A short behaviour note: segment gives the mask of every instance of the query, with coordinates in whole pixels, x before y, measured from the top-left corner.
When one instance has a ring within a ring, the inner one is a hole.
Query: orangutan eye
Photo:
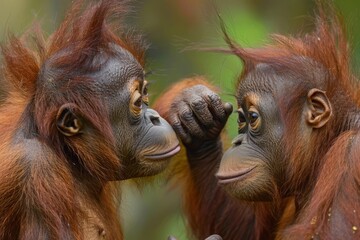
[[[259,115],[258,117],[258,113],[254,112],[250,112],[249,115],[249,120],[250,124],[252,124],[256,123],[256,120],[257,122]]]
[[[237,110],[238,114],[238,120],[237,118],[238,126],[238,133],[242,133],[245,128],[247,123],[246,120],[245,115],[242,108],[241,108]]]
[[[134,103],[135,106],[141,108],[142,108],[142,97],[140,96]]]
[[[142,100],[147,106],[149,101],[148,90],[148,82],[146,81],[144,81],[142,93]]]
[[[148,95],[148,86],[145,86],[143,90],[143,95],[146,96]]]
[[[252,130],[258,130],[260,126],[261,120],[260,122],[260,117],[258,112],[255,108],[251,107],[249,110],[248,114],[249,124]]]
[[[138,90],[135,90],[132,95],[131,98],[130,106],[130,110],[135,117],[136,117],[140,116],[142,109],[142,96]]]

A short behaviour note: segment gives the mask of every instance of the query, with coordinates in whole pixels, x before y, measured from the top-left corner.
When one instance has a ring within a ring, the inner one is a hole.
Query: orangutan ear
[[[68,137],[76,135],[80,133],[83,127],[83,123],[81,119],[76,114],[78,107],[74,104],[64,104],[59,108],[56,120],[57,128],[59,132]]]
[[[325,92],[321,90],[314,88],[309,91],[307,97],[306,118],[307,122],[311,127],[316,128],[320,128],[324,126],[329,120],[332,115],[332,109],[331,104]]]

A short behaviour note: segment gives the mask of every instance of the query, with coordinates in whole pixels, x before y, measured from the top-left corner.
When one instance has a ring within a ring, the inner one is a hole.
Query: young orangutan
[[[128,11],[124,1],[106,0],[86,6],[84,10],[81,1],[75,1],[64,21],[49,39],[45,40],[38,29],[35,35],[35,50],[29,47],[29,38],[11,38],[8,44],[2,47],[4,81],[7,96],[0,109],[0,239],[105,239],[118,240],[123,239],[116,197],[118,187],[108,182],[153,175],[163,170],[168,164],[168,159],[179,151],[179,143],[174,132],[168,123],[155,111],[148,107],[148,86],[144,70],[144,55],[146,47],[141,37],[122,29],[123,33],[119,36],[113,31],[109,20],[124,15]]]
[[[239,78],[236,90],[238,121],[238,134],[227,151],[223,153],[220,133],[231,111],[229,104],[223,103],[208,83],[201,79],[195,78],[178,83],[162,96],[155,107],[171,124],[185,146],[187,159],[182,168],[183,177],[186,211],[190,227],[197,239],[212,233],[217,233],[227,240],[234,239],[359,239],[360,215],[360,120],[360,88],[349,68],[349,51],[344,31],[339,19],[332,7],[319,5],[319,14],[316,19],[316,28],[314,32],[298,38],[275,35],[273,44],[262,48],[252,49],[245,49],[235,44],[229,37],[223,27],[226,42],[231,49],[216,49],[237,55],[244,62],[244,68]]]

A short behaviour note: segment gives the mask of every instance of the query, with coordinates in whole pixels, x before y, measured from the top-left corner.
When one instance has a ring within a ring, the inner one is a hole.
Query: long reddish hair
[[[317,235],[325,239],[331,239],[335,236],[341,236],[345,239],[353,238],[357,230],[357,225],[360,221],[359,215],[355,213],[360,211],[360,198],[358,190],[360,183],[360,167],[357,147],[358,141],[358,121],[354,115],[360,105],[359,86],[358,81],[350,69],[350,51],[342,18],[331,4],[327,4],[322,1],[317,1],[318,7],[318,13],[315,19],[315,30],[310,33],[295,37],[288,37],[280,35],[272,35],[272,43],[262,48],[252,49],[245,49],[234,42],[228,35],[223,24],[224,38],[230,48],[229,52],[222,49],[216,51],[233,53],[243,61],[244,68],[238,82],[238,86],[244,78],[248,74],[260,63],[269,64],[279,75],[288,76],[303,76],[278,102],[285,128],[284,142],[289,161],[285,170],[291,177],[286,184],[290,191],[298,193],[297,200],[301,199],[301,209],[297,209],[297,218],[292,226],[284,231],[282,237],[286,239],[294,239],[299,236],[313,237]],[[333,114],[331,119],[323,128],[315,130],[310,139],[300,139],[298,133],[301,132],[299,118],[302,114],[304,99],[309,89],[314,87],[318,87],[325,91],[333,107]],[[335,208],[343,224],[331,225],[331,215]],[[352,224],[356,226],[356,230],[351,230]],[[292,77],[286,77],[291,81]]]
[[[2,66],[4,88],[7,95],[0,109],[0,177],[0,238],[5,239],[32,238],[68,238],[83,239],[82,225],[85,212],[80,209],[90,209],[97,214],[106,227],[109,239],[121,239],[122,233],[117,216],[118,212],[113,194],[117,193],[112,186],[106,185],[101,192],[97,192],[98,186],[103,186],[111,174],[116,174],[114,170],[122,168],[114,149],[114,140],[104,104],[89,86],[93,80],[85,74],[98,70],[97,56],[103,52],[111,54],[110,45],[115,44],[130,52],[144,66],[146,45],[141,35],[124,28],[123,18],[129,11],[129,1],[104,0],[84,7],[83,1],[79,0],[74,2],[61,25],[47,40],[38,26],[33,26],[33,34],[26,34],[19,38],[10,35],[8,43],[2,46],[3,61]],[[86,142],[80,137],[69,140],[60,137],[56,132],[55,120],[58,107],[67,102],[76,103],[79,107],[81,116],[87,119],[95,130]],[[72,152],[76,154],[75,159],[81,160],[91,179],[83,186],[75,179],[72,167],[73,161],[69,160],[64,146],[73,146]],[[44,73],[49,66],[62,72],[54,78]],[[66,84],[68,78],[72,78],[71,84]],[[54,83],[54,88],[48,87]]]

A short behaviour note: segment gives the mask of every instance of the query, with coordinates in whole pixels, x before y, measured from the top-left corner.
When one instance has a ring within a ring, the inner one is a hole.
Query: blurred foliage
[[[218,9],[227,26],[230,35],[238,42],[245,46],[258,46],[267,42],[269,33],[294,34],[311,30],[312,26],[312,19],[315,3],[311,0],[161,0],[140,0],[135,2],[136,11],[127,19],[130,25],[144,32],[151,46],[148,52],[148,61],[147,70],[151,70],[153,74],[148,78],[152,84],[150,91],[153,101],[168,85],[185,77],[200,75],[205,75],[209,80],[222,89],[222,96],[225,101],[231,101],[235,107],[233,95],[236,79],[241,70],[240,62],[237,57],[198,51],[182,51],[188,46],[225,46],[223,41],[214,6]],[[176,190],[169,190],[163,181],[159,180],[140,191],[129,183],[125,184],[122,207],[122,216],[124,224],[126,239],[130,240],[147,239],[166,239],[169,234],[174,235],[180,240],[188,239],[182,215],[180,202],[181,194]],[[46,33],[50,34],[58,25],[63,17],[65,9],[70,5],[70,0],[0,0],[0,38],[3,43],[10,31],[18,36],[27,30],[34,21],[39,21],[43,27]],[[336,4],[341,11],[348,29],[350,42],[353,50],[354,71],[358,71],[360,56],[360,30],[356,24],[359,20],[360,1],[352,0],[335,0]],[[232,138],[236,132],[236,116],[232,114],[227,129]]]

